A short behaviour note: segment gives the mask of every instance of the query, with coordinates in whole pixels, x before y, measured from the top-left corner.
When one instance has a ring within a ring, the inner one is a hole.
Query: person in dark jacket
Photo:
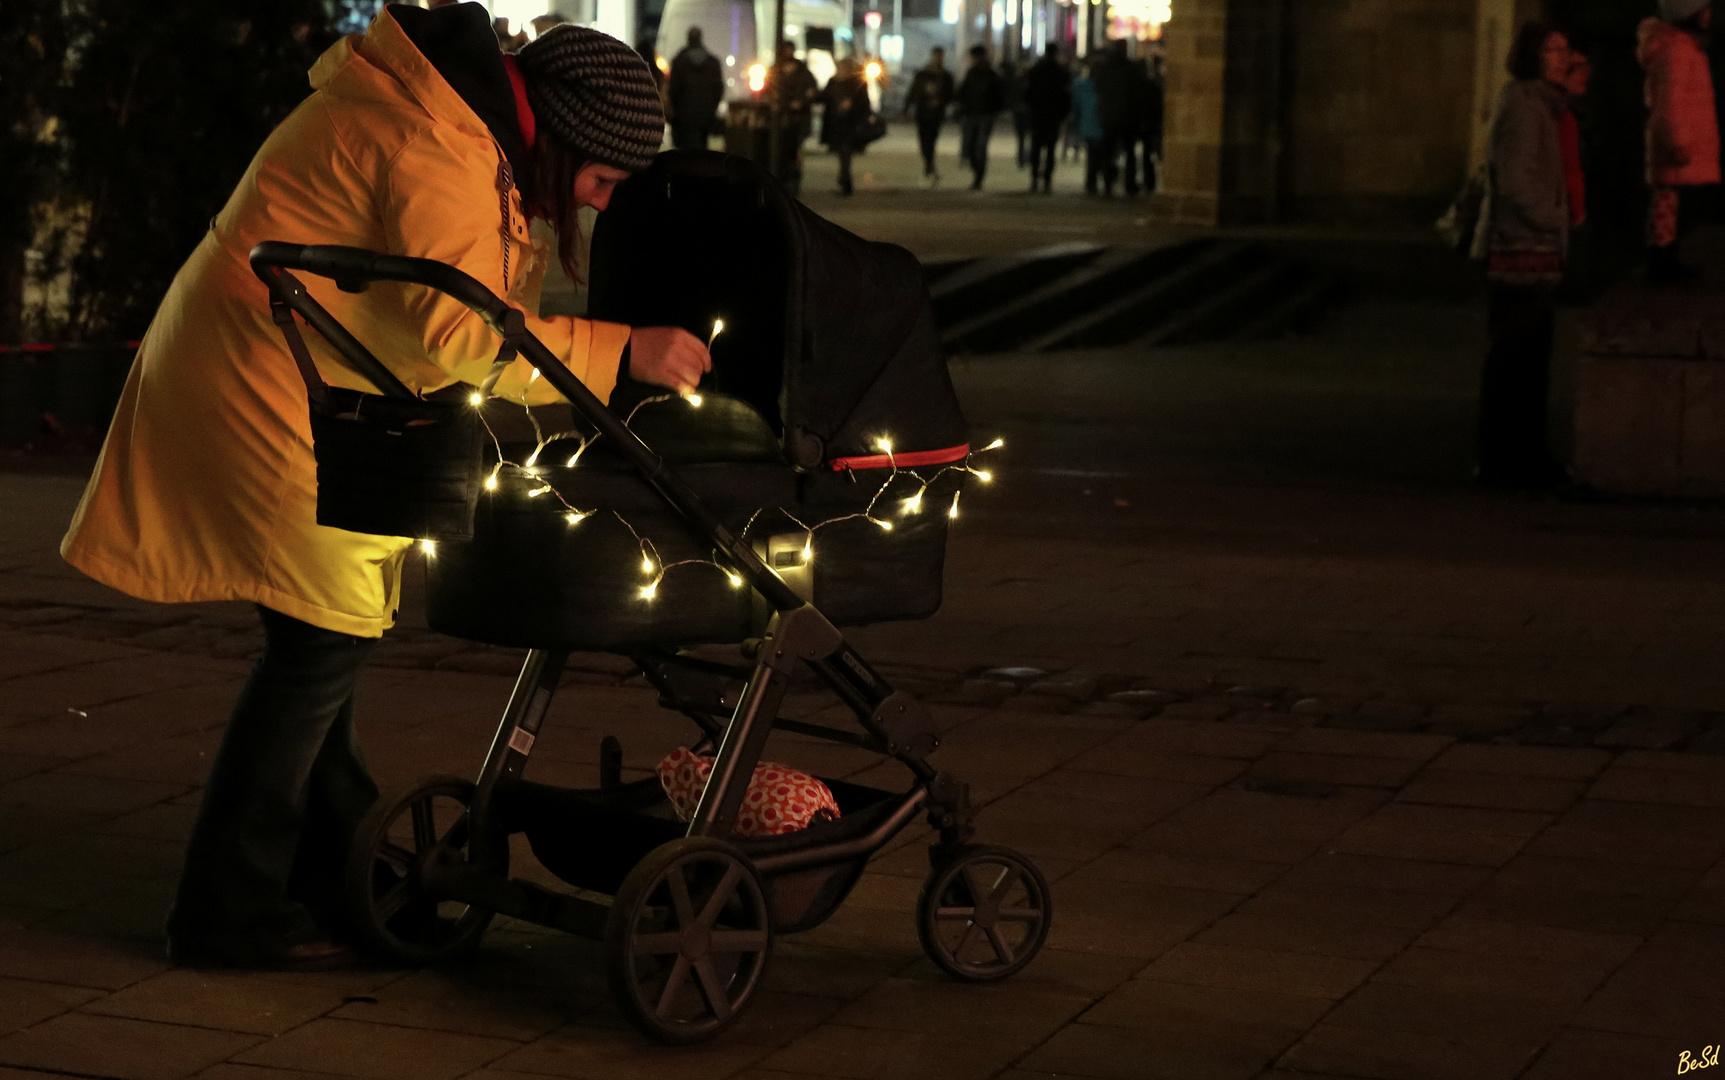
[[[970,190],[981,190],[987,169],[988,157],[988,144],[996,116],[1005,106],[1005,91],[1000,75],[989,63],[986,46],[976,45],[970,51],[971,64],[957,91],[958,112],[961,123],[961,161],[969,165],[974,177]]]
[[[835,74],[820,95],[824,106],[822,140],[835,152],[839,162],[838,180],[839,194],[846,196],[853,194],[852,159],[872,112],[867,83],[860,65],[851,57],[838,60]]]
[[[819,85],[806,63],[796,57],[794,43],[785,40],[777,46],[775,64],[767,73],[762,99],[778,109],[784,131],[774,172],[791,194],[799,193],[802,174],[802,145],[812,130],[811,106],[819,94]]]
[[[1060,60],[1059,46],[1050,43],[1044,56],[1037,60],[1026,75],[1024,97],[1030,132],[1031,191],[1051,192],[1051,183],[1055,162],[1055,147],[1061,127],[1072,108],[1071,76]]]
[[[1138,133],[1141,144],[1141,157],[1144,191],[1154,193],[1157,188],[1157,170],[1161,155],[1165,106],[1164,80],[1158,64],[1146,66],[1145,75],[1141,83],[1141,107]]]
[[[1144,94],[1141,86],[1148,76],[1126,55],[1126,43],[1119,39],[1110,42],[1109,47],[1093,66],[1092,77],[1096,85],[1103,134],[1102,151],[1107,163],[1104,172],[1105,194],[1112,195],[1112,177],[1118,160],[1124,155],[1124,187],[1127,195],[1137,195],[1139,188],[1136,147],[1140,138]]]
[[[1029,117],[1025,97],[1025,84],[1026,72],[1024,66],[1013,60],[1003,59],[999,66],[1006,108],[1012,119],[1015,138],[1016,166],[1021,169],[1026,167],[1028,155]]]
[[[1581,191],[1580,153],[1565,153],[1575,138],[1567,87],[1574,55],[1564,34],[1537,20],[1521,28],[1512,47],[1508,67],[1515,79],[1504,88],[1491,132],[1493,199],[1488,233],[1489,349],[1482,371],[1479,408],[1478,481],[1487,487],[1542,488],[1562,483],[1567,476],[1550,454],[1547,431],[1549,370],[1554,328],[1554,292],[1562,277],[1577,200],[1570,193]]]
[[[687,32],[687,44],[673,59],[670,65],[667,99],[667,110],[674,148],[681,150],[705,150],[714,128],[718,108],[724,97],[723,76],[719,59],[704,48],[702,30],[692,26]]]
[[[956,96],[954,79],[944,65],[944,49],[936,47],[931,50],[927,64],[917,72],[907,93],[905,109],[906,116],[914,114],[920,151],[923,159],[925,181],[931,185],[939,182],[939,174],[936,165],[936,143],[948,109]]]

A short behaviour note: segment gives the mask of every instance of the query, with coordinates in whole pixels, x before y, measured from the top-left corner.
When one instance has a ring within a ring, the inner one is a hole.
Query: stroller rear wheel
[[[676,839],[657,848],[632,869],[614,898],[606,933],[610,985],[619,1009],[646,1037],[665,1044],[687,1044],[707,1039],[729,1026],[747,1005],[764,971],[772,936],[768,909],[761,883],[750,861],[734,846],[715,839],[697,837]]]
[[[1026,966],[1044,944],[1051,921],[1049,886],[1038,868],[1024,855],[1004,846],[972,845],[960,848],[934,868],[920,893],[917,911],[919,938],[928,957],[950,974],[964,981],[985,982],[1006,978]]]
[[[357,828],[350,852],[346,883],[351,917],[366,946],[391,959],[413,964],[433,963],[460,954],[476,945],[493,917],[492,911],[454,900],[440,899],[425,890],[420,870],[432,859],[462,861],[472,857],[472,828],[468,810],[475,790],[473,782],[453,777],[434,777],[381,797]],[[507,842],[500,837],[485,856],[499,865],[490,868],[506,877],[508,856]]]

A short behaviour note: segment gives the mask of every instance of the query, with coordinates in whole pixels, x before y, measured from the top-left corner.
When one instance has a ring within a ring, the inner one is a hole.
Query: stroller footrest
[[[554,891],[530,882],[513,879],[501,879],[476,866],[464,863],[445,865],[434,863],[422,871],[425,887],[431,894],[464,902],[499,913],[594,940],[603,940],[611,906],[593,899]]]

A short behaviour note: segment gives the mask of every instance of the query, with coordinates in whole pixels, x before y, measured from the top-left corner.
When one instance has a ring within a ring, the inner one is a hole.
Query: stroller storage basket
[[[450,402],[401,399],[331,387],[322,406],[312,401],[311,422],[317,470],[317,523],[354,532],[415,538],[451,538],[471,535],[481,476],[482,432],[473,409]]]

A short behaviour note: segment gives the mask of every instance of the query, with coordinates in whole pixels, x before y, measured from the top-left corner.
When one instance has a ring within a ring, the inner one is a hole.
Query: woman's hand
[[[711,358],[707,347],[691,334],[679,327],[639,327],[631,331],[628,375],[636,380],[668,388],[680,394],[689,392],[697,386],[703,374],[711,370]]]

